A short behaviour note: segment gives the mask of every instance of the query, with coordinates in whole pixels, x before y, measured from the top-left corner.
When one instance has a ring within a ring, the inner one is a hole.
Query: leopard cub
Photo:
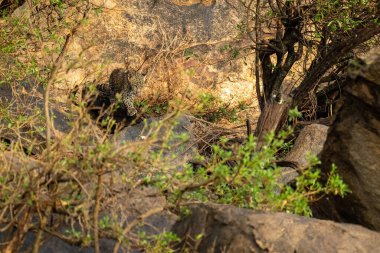
[[[137,114],[137,110],[134,107],[133,103],[136,96],[141,89],[144,85],[145,81],[145,76],[137,71],[129,70],[119,68],[114,70],[113,70],[110,76],[109,81],[109,92],[111,103],[116,102],[116,95],[121,94],[122,101],[124,106],[127,111],[127,116],[134,116]]]

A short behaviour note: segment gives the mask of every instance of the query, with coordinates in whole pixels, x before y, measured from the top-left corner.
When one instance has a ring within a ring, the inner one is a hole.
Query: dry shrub
[[[73,244],[88,246],[94,245],[99,250],[99,237],[113,238],[118,241],[123,242],[130,237],[131,230],[146,218],[163,210],[166,206],[159,206],[144,213],[134,221],[123,213],[128,203],[129,193],[144,183],[144,176],[174,167],[170,160],[162,155],[152,154],[152,148],[159,152],[171,136],[171,126],[178,112],[173,112],[148,130],[145,139],[123,143],[110,137],[110,133],[115,121],[110,117],[103,117],[103,131],[87,112],[87,108],[72,106],[70,116],[71,128],[69,132],[52,135],[50,146],[44,145],[35,149],[41,152],[30,153],[25,145],[32,142],[39,147],[36,136],[22,134],[23,127],[16,128],[10,124],[13,136],[9,144],[2,146],[3,151],[0,155],[1,170],[0,175],[1,184],[0,195],[0,217],[1,231],[5,239],[3,245],[4,252],[16,252],[22,244],[27,233],[32,231],[37,233],[33,251],[37,253],[45,232]],[[34,111],[29,117],[8,119],[18,126],[28,126],[32,129],[44,122],[43,118],[36,124],[35,119],[40,112]],[[17,104],[20,111],[22,104],[16,98],[8,105]],[[46,144],[46,136],[43,130],[38,137]],[[53,134],[59,131],[51,124]]]

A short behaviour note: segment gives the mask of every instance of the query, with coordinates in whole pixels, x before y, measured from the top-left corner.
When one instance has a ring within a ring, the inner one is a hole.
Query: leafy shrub
[[[312,215],[308,203],[324,194],[333,194],[343,196],[350,191],[339,176],[334,165],[327,178],[327,182],[323,183],[323,178],[320,170],[316,166],[320,163],[316,157],[310,157],[310,167],[302,172],[297,178],[295,188],[282,183],[282,170],[276,166],[276,154],[283,146],[292,130],[282,131],[276,138],[274,134],[267,136],[266,145],[257,152],[255,139],[251,136],[245,144],[237,147],[233,150],[222,147],[228,140],[222,139],[220,145],[213,145],[213,155],[209,157],[207,166],[195,169],[189,165],[182,171],[176,173],[169,178],[158,175],[150,181],[157,181],[157,186],[171,193],[170,199],[174,205],[178,207],[189,201],[208,201],[226,204],[230,204],[259,210],[284,211],[308,216]]]
[[[238,119],[238,113],[248,108],[248,104],[243,101],[240,101],[237,106],[233,106],[227,103],[223,103],[220,99],[213,95],[209,93],[203,93],[199,95],[196,108],[194,108],[194,114],[198,117],[202,118],[210,122],[218,122],[223,119],[229,122],[236,122]]]

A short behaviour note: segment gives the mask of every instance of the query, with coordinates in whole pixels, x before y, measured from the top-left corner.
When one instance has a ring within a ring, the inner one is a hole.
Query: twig
[[[51,121],[49,109],[49,105],[50,89],[55,80],[58,73],[58,71],[62,65],[64,56],[70,43],[72,38],[76,33],[80,27],[83,22],[82,22],[87,16],[88,11],[89,12],[90,8],[87,6],[81,18],[72,29],[69,34],[66,35],[65,42],[61,51],[59,55],[55,61],[50,74],[49,77],[44,96],[45,99],[44,108],[46,120],[46,143],[48,152],[49,152],[51,145],[51,131],[53,130],[54,132],[54,126]]]
[[[256,46],[255,53],[255,72],[256,90],[256,94],[258,101],[260,110],[262,111],[264,107],[264,99],[265,99],[261,93],[260,86],[260,60],[259,56],[260,52]],[[257,44],[259,40],[260,27],[261,29],[259,17],[260,9],[260,0],[257,0],[256,5],[255,25],[255,39]]]
[[[188,184],[184,186],[180,189],[179,188],[178,198],[177,198],[175,206],[178,208],[180,202],[184,193],[188,191],[190,191],[201,187],[206,186],[213,182],[217,179],[217,176],[213,176],[208,179],[208,180],[198,183],[194,183]]]
[[[98,175],[97,188],[96,186],[95,200],[94,217],[94,237],[95,251],[96,253],[100,253],[99,231],[99,219],[100,205],[102,185],[102,173],[99,173]]]
[[[252,128],[250,119],[248,113],[246,116],[246,122],[247,136],[247,140],[249,139],[252,134]]]
[[[48,217],[49,217],[51,213],[52,207],[49,205],[47,208],[46,213],[42,215],[39,228],[37,233],[35,241],[33,247],[33,253],[39,253],[39,250],[42,238],[43,233],[47,223]]]
[[[115,245],[113,251],[113,253],[117,253],[118,252],[121,245],[123,239],[138,223],[147,218],[164,210],[164,207],[158,207],[150,210],[141,215],[134,220],[123,230],[121,235],[119,236],[118,241]]]

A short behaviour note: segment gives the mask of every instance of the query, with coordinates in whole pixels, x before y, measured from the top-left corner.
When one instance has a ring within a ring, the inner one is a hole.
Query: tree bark
[[[293,84],[284,81],[295,62],[300,59],[303,51],[302,34],[301,34],[303,23],[302,12],[288,0],[282,8],[282,11],[285,16],[277,21],[277,27],[276,38],[270,40],[265,47],[258,48],[259,52],[262,70],[262,77],[264,89],[265,103],[259,119],[255,134],[258,138],[257,148],[261,148],[266,134],[271,131],[278,131],[287,117],[287,113],[289,108],[289,97]],[[276,54],[276,63],[274,66],[271,56]],[[295,45],[298,45],[297,50]]]
[[[269,101],[271,102],[266,103],[264,109],[261,113],[257,126],[255,135],[258,139],[257,148],[260,149],[264,143],[265,139],[265,135],[271,131],[276,131],[280,130],[283,122],[287,117],[288,107],[286,103],[281,104],[274,101]]]

